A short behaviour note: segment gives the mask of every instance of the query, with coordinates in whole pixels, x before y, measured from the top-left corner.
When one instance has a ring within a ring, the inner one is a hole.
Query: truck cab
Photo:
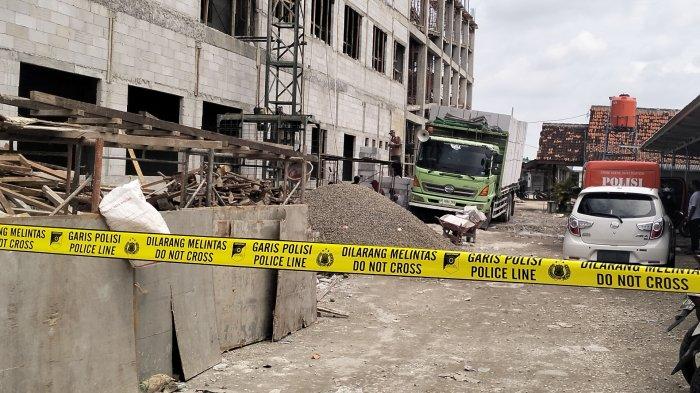
[[[428,210],[454,212],[461,211],[467,206],[474,206],[488,217],[483,227],[488,226],[492,218],[502,217],[505,221],[509,220],[514,210],[514,193],[518,185],[522,155],[522,142],[519,149],[514,141],[518,139],[524,142],[524,126],[520,138],[496,126],[490,126],[483,116],[468,120],[453,118],[438,118],[427,124],[425,130],[419,131],[417,138],[420,142],[416,156],[414,175],[409,206],[413,211]],[[510,149],[511,162],[504,160]]]
[[[417,153],[415,174],[412,190],[411,205],[435,210],[450,211],[461,211],[466,206],[474,206],[486,214],[490,212],[486,209],[494,195],[498,171],[500,149],[493,145],[459,139],[443,137],[432,137],[428,140],[421,143]]]

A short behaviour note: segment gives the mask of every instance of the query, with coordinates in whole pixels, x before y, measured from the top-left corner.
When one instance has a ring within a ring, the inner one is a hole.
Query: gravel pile
[[[406,210],[383,196],[366,187],[348,184],[335,184],[321,187],[308,193],[306,200],[309,206],[310,226],[321,234],[318,241],[332,243],[393,246],[421,248],[446,249],[454,248],[450,242]]]

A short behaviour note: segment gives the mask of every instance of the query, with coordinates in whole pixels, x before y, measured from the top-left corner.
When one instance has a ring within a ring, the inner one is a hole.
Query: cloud
[[[471,0],[470,6],[476,8],[477,31],[475,57],[474,109],[507,113],[514,107],[516,116],[522,120],[558,119],[587,113],[591,105],[609,103],[608,97],[625,92],[637,97],[640,107],[682,108],[700,93],[700,41],[692,38],[700,36],[700,8],[695,0],[648,0],[616,2],[601,0],[562,3],[558,0]],[[534,158],[539,137],[540,124],[529,124],[526,154]],[[585,116],[570,122],[586,122]]]
[[[568,42],[564,43],[555,44],[546,49],[546,55],[551,60],[558,61],[571,56],[583,56],[590,57],[602,53],[607,49],[608,45],[603,39],[596,36],[590,32],[585,30],[582,31]]]

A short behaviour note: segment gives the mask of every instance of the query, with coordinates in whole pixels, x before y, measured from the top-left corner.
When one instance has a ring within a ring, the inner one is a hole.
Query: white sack
[[[131,182],[118,187],[109,192],[102,200],[99,207],[100,212],[105,219],[110,230],[118,231],[169,234],[169,228],[160,213],[151,205],[146,200],[142,192],[138,179]],[[130,260],[132,267],[137,268],[143,267],[155,264],[156,262],[148,261]]]

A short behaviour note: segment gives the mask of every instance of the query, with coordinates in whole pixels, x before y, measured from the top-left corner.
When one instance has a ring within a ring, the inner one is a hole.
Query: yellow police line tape
[[[171,235],[35,226],[0,225],[0,250],[164,262],[219,266],[380,275],[542,284],[687,293],[700,293],[700,270],[570,261],[535,257],[524,257],[440,250],[268,240],[226,238],[184,235]]]

